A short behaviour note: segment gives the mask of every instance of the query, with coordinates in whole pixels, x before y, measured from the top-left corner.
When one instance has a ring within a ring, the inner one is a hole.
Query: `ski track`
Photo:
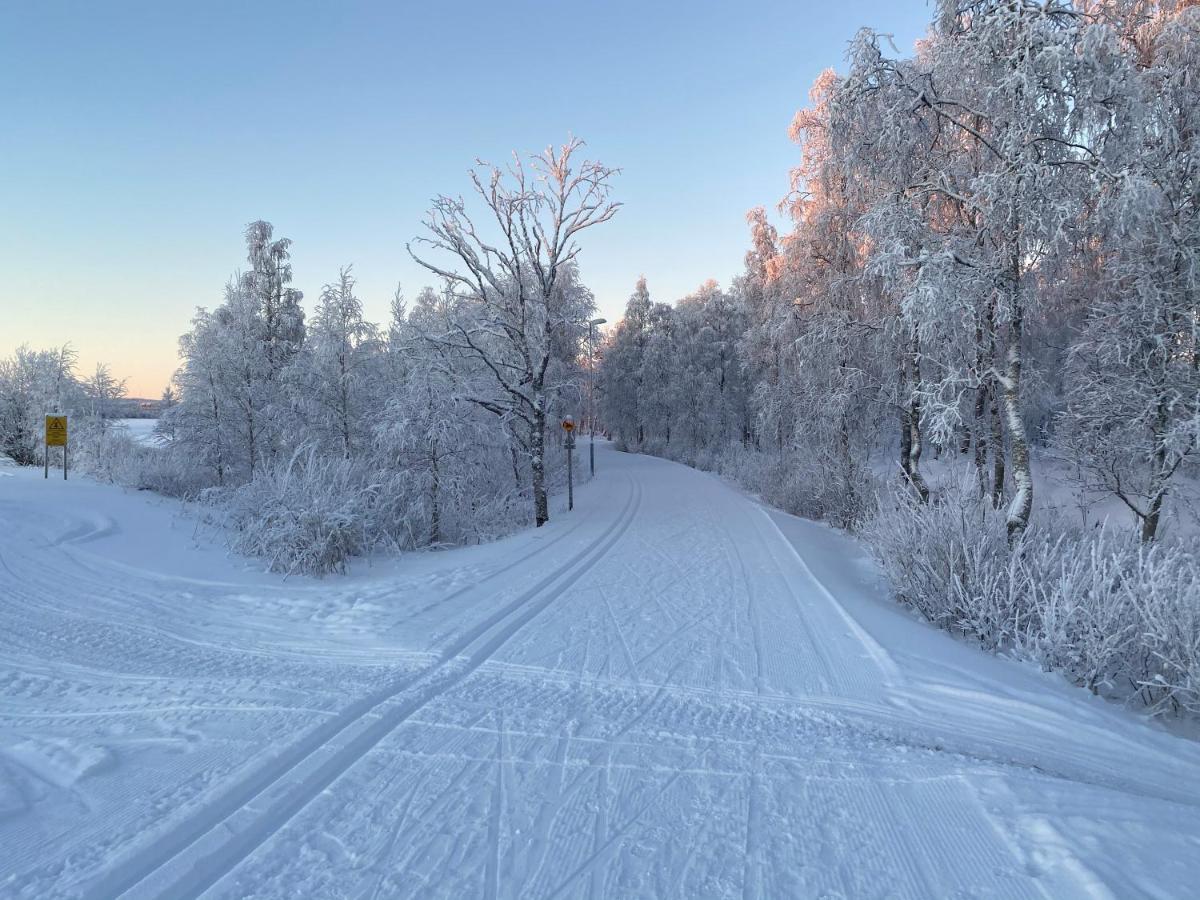
[[[96,885],[82,895],[90,900],[120,895],[160,869],[175,864],[176,858],[218,827],[226,825],[232,835],[187,864],[179,876],[156,893],[167,898],[197,897],[287,823],[301,809],[404,721],[473,672],[554,599],[556,591],[564,590],[590,568],[628,524],[636,510],[640,489],[634,484],[625,508],[610,528],[562,567],[548,574],[533,588],[458,638],[442,652],[438,663],[415,678],[406,678],[376,694],[361,699],[296,743],[210,806],[193,814],[168,833],[156,835],[151,846],[114,868]],[[361,728],[338,746],[333,743],[345,732],[361,724]],[[263,796],[267,804],[261,812],[248,804]],[[304,769],[304,763],[324,756],[312,769]]]
[[[425,558],[411,574],[316,584],[178,578],[104,558],[105,543],[128,539],[129,519],[97,509],[72,516],[31,506],[34,535],[0,545],[0,897],[523,897],[1025,897],[1182,896],[1200,873],[1200,754],[1193,743],[1170,737],[1017,665],[987,658],[912,621],[897,627],[894,610],[849,603],[850,580],[818,580],[804,550],[766,510],[709,476],[658,460],[615,453],[605,445],[597,480],[579,489],[577,511],[499,554],[484,546]],[[0,525],[27,508],[0,496]]]

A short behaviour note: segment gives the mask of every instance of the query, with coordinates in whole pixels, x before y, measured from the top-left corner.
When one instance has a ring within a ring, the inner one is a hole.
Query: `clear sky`
[[[710,277],[725,283],[740,270],[748,240],[743,215],[752,205],[774,206],[799,155],[786,129],[821,69],[842,66],[847,43],[861,24],[889,32],[905,48],[922,34],[931,12],[924,0],[841,0],[837,2],[533,2],[403,3],[211,2],[9,3],[0,8],[0,356],[24,342],[39,347],[72,342],[85,369],[105,360],[138,396],[157,396],[177,364],[176,345],[196,306],[217,304],[226,278],[243,264],[242,228],[261,217],[292,239],[296,282],[310,304],[342,264],[353,263],[368,314],[382,322],[397,281],[411,298],[428,279],[404,252],[432,195],[466,190],[465,172],[476,156],[500,162],[510,150],[534,151],[574,133],[588,141],[590,156],[622,169],[615,194],[626,206],[613,221],[587,234],[580,263],[605,315],[615,319],[642,272],[656,300],[675,300]]]

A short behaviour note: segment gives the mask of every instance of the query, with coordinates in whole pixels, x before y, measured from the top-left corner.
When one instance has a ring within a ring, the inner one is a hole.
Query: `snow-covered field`
[[[43,481],[40,470],[0,470],[0,895],[15,897],[909,897],[1189,897],[1200,880],[1200,746],[1026,666],[988,656],[916,621],[887,601],[859,547],[825,527],[766,510],[712,477],[659,459],[619,454],[602,446],[595,481],[579,490],[574,514],[558,508],[550,525],[489,546],[415,555],[320,582],[260,574],[229,558],[170,502],[81,480]]]
[[[159,420],[155,418],[136,418],[134,419],[120,419],[114,420],[114,424],[117,428],[125,430],[135,442],[149,446],[157,446],[161,441],[154,432]]]

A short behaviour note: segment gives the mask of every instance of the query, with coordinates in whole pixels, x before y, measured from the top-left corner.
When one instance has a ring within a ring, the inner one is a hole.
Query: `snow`
[[[154,418],[115,419],[113,423],[117,428],[125,430],[136,443],[148,446],[157,446],[161,444],[161,438],[153,432],[158,423],[158,419]]]
[[[921,623],[887,600],[877,572],[854,541],[826,527],[764,508],[711,476],[655,458],[622,454],[598,445],[596,480],[577,489],[574,513],[557,497],[550,525],[486,546],[408,556],[321,581],[265,574],[230,556],[176,504],[80,479],[43,481],[40,471],[4,468],[0,492],[0,896],[178,897],[971,896],[1006,897],[1189,896],[1200,872],[1200,746],[1038,670],[983,653]]]

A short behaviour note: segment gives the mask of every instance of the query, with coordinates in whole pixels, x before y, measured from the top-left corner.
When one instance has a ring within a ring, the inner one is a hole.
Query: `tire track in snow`
[[[205,850],[186,870],[157,895],[174,899],[198,897],[286,825],[303,808],[396,728],[480,667],[550,603],[598,562],[627,530],[640,504],[642,488],[632,480],[630,495],[616,519],[594,541],[517,598],[454,640],[429,669],[364,697],[344,709],[222,795],[107,872],[82,894],[88,900],[120,896],[183,857],[196,844],[224,825],[227,833],[215,838],[216,846]],[[339,745],[336,740],[350,730],[354,732]],[[263,799],[266,805],[251,807],[253,801]]]

